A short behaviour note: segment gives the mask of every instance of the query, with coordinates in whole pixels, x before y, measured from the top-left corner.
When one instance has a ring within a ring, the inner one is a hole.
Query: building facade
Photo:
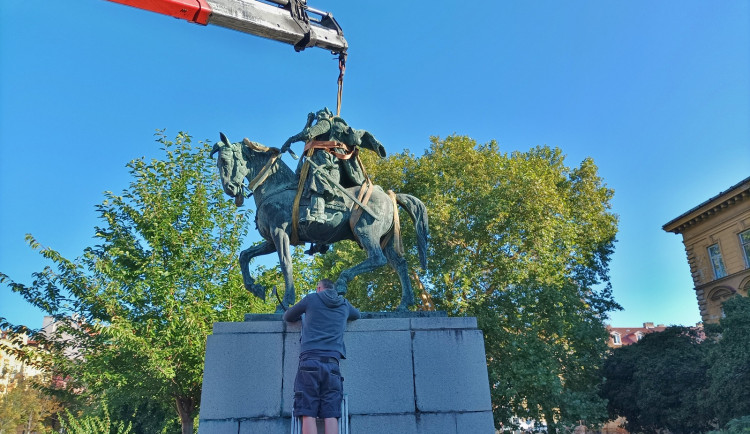
[[[0,395],[7,393],[16,383],[24,378],[36,377],[42,374],[42,371],[35,367],[26,363],[18,358],[10,351],[6,351],[6,348],[18,348],[22,346],[36,345],[32,340],[31,342],[25,334],[20,337],[20,343],[14,342],[9,336],[7,331],[0,331]]]
[[[702,320],[706,323],[717,323],[723,314],[722,305],[725,300],[735,294],[747,296],[750,289],[750,176],[735,185],[702,203],[665,224],[662,230],[682,235],[688,261],[694,284],[694,288]]]
[[[25,378],[38,377],[44,375],[44,371],[26,362],[15,355],[15,350],[22,350],[26,347],[40,348],[39,342],[32,340],[25,334],[15,337],[8,331],[0,330],[0,396],[11,390],[17,382]],[[67,333],[56,334],[61,323],[52,316],[45,316],[43,320],[42,333],[51,339],[61,339],[69,343],[74,342],[74,336]],[[80,357],[80,348],[73,344],[66,347],[63,354],[72,359]],[[66,379],[58,377],[44,379],[56,388],[64,388],[66,384]],[[80,322],[77,316],[68,320],[73,327],[77,327]]]

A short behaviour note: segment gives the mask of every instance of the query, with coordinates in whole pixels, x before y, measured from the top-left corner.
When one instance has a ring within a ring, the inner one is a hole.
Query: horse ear
[[[220,137],[221,141],[227,145],[231,145],[230,141],[228,139],[224,133],[222,132],[220,132]]]
[[[214,143],[212,150],[210,154],[210,158],[213,158],[215,153],[219,151],[220,151],[220,146],[217,144],[219,143]]]

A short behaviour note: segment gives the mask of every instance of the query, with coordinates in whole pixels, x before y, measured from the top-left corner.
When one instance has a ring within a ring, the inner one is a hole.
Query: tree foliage
[[[34,386],[33,382],[27,379],[23,379],[13,384],[7,393],[0,395],[0,433],[33,432],[44,432],[46,427],[52,427],[56,413],[61,410],[61,404],[55,399],[45,394],[41,390]]]
[[[707,356],[710,369],[708,373],[708,400],[715,404],[715,413],[718,423],[723,426],[731,420],[746,416],[750,417],[750,297],[735,296],[725,301],[722,307],[724,315],[717,326],[710,326],[706,328],[710,336],[715,339],[716,343],[707,349]]]
[[[70,434],[89,434],[98,433],[107,434],[111,433],[116,434],[128,434],[132,433],[132,422],[127,424],[121,421],[112,421],[109,412],[108,407],[105,402],[101,409],[101,415],[97,415],[77,416],[66,409],[65,414],[61,420],[61,431]]]
[[[34,282],[28,286],[14,281],[2,273],[0,279],[30,302],[58,320],[55,333],[37,332],[34,336],[47,351],[39,354],[25,354],[29,360],[40,357],[40,362],[64,381],[68,390],[96,394],[115,389],[140,402],[145,399],[160,403],[179,415],[184,432],[191,432],[199,404],[206,337],[215,321],[241,321],[245,312],[273,309],[250,298],[243,287],[237,264],[240,243],[247,230],[245,216],[226,200],[210,157],[208,144],[193,145],[190,136],[180,132],[172,142],[159,132],[157,141],[163,148],[165,158],[148,161],[142,158],[131,161],[127,166],[133,179],[121,195],[105,191],[105,200],[97,207],[102,223],[95,231],[97,244],[86,249],[79,259],[70,260],[28,236],[29,245],[54,264],[34,274]]]
[[[705,340],[701,329],[682,327],[669,327],[664,332],[648,334],[637,343],[614,350],[606,362],[604,372],[606,380],[601,393],[609,402],[609,412],[612,419],[622,416],[626,417],[628,430],[640,432],[662,432],[666,430],[685,433],[700,433],[724,425],[724,432],[741,432],[750,420],[750,317],[750,297],[735,296],[725,301],[723,306],[724,316],[718,324],[705,325]]]
[[[620,307],[613,301],[608,281],[608,266],[617,228],[617,217],[609,210],[613,191],[604,185],[592,160],[586,159],[577,167],[567,167],[561,150],[541,145],[526,152],[502,153],[495,142],[482,145],[465,136],[451,136],[443,140],[433,137],[429,149],[419,158],[407,151],[379,161],[365,154],[365,162],[376,183],[385,188],[419,197],[427,206],[430,224],[428,270],[413,276],[416,297],[420,299],[420,283],[424,284],[438,309],[454,315],[475,315],[484,334],[495,421],[508,425],[513,416],[547,420],[551,426],[572,423],[582,419],[594,422],[606,416],[605,402],[594,393],[601,379],[599,368],[606,350],[605,320],[608,312]],[[362,310],[393,309],[398,303],[400,291],[396,274],[386,267],[358,277],[351,283],[347,297]],[[315,265],[335,276],[342,268],[358,262],[363,256],[354,243],[338,245]],[[414,232],[407,215],[401,217],[407,260],[417,265]]]
[[[744,416],[739,418],[728,421],[724,428],[719,430],[709,431],[709,434],[746,434],[750,433],[750,416]]]
[[[703,433],[712,428],[711,406],[707,404],[704,393],[708,369],[698,331],[689,327],[668,327],[665,331],[646,335],[638,343],[614,350],[605,363],[604,373],[607,378],[601,392],[609,401],[609,411],[612,416],[624,416],[627,420],[626,427],[632,432],[656,433],[666,429],[672,432],[689,433]]]

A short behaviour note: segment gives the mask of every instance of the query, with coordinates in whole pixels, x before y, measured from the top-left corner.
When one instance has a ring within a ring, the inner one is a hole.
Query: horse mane
[[[278,158],[275,164],[276,169],[266,182],[275,186],[272,190],[277,190],[282,187],[297,188],[298,182],[298,177],[282,159]],[[242,154],[246,161],[250,163],[253,167],[256,176],[258,172],[273,155],[279,149],[263,147],[260,149],[268,149],[266,150],[257,150],[251,149],[248,145],[241,143],[236,144],[241,147]],[[263,154],[263,158],[258,158],[256,154]],[[264,188],[265,183],[259,187]]]

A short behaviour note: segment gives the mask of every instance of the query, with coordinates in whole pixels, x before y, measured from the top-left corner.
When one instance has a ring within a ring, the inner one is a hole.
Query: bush
[[[128,422],[127,427],[123,421],[111,422],[109,413],[105,405],[103,408],[104,414],[101,416],[87,416],[77,417],[67,410],[65,416],[60,419],[63,434],[131,434],[132,424]]]
[[[731,420],[725,425],[724,429],[709,432],[708,434],[750,434],[750,416],[743,416],[743,417]]]

